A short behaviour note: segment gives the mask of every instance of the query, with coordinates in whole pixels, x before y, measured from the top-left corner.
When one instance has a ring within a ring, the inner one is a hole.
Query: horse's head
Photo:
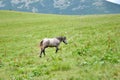
[[[67,41],[66,36],[65,38],[64,36],[62,41],[66,44],[67,44]]]

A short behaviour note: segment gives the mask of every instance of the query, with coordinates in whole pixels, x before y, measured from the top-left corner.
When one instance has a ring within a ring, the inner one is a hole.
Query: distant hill
[[[8,10],[23,11],[29,12],[42,13],[57,14],[70,14],[77,15],[92,14],[107,14],[116,13],[120,13],[120,5],[114,4],[104,0],[0,0],[0,10]]]

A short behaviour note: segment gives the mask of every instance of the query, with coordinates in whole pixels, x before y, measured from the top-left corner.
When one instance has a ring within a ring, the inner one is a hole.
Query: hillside
[[[25,13],[10,11],[0,11],[0,80],[55,80],[119,80],[120,78],[120,14],[102,15],[98,15],[74,16],[54,15],[48,14],[50,15],[42,14]],[[68,45],[61,43],[60,48],[60,49],[56,55],[55,50],[55,48],[48,48],[46,51],[46,55],[41,58],[39,56],[39,44],[42,39],[46,37],[55,37],[58,36],[66,36],[68,41]]]
[[[111,3],[112,2],[107,2],[110,0],[0,0],[0,10],[6,10],[21,11],[29,12],[40,13],[56,14],[78,15],[94,14],[107,14],[120,13],[120,5]],[[116,1],[120,2],[118,0]]]

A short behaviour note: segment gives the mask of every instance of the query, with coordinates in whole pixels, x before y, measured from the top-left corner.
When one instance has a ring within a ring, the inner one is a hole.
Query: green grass
[[[40,14],[26,13],[10,11],[0,11],[0,80],[119,80],[120,78],[120,14],[102,15],[96,15],[76,16],[55,15],[47,14]],[[61,42],[60,49],[56,55],[55,51],[55,48],[48,48],[46,51],[46,56],[41,58],[39,58],[39,43],[43,38],[48,37],[54,37],[58,36],[66,36],[68,40],[68,45],[65,45]]]

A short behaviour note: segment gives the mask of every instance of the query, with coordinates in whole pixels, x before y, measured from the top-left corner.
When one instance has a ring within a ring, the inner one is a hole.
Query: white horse
[[[40,53],[40,57],[42,57],[42,53],[43,53],[45,57],[45,49],[48,47],[56,47],[56,54],[59,49],[58,47],[62,41],[63,42],[66,44],[67,44],[67,42],[66,37],[57,37],[55,38],[44,38],[40,43],[41,52]]]

